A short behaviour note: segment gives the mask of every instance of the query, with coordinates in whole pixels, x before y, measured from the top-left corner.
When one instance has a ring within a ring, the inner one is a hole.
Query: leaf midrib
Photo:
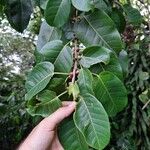
[[[50,77],[54,75],[54,73],[50,74],[49,75],[45,77],[33,87],[32,87],[28,93],[29,93],[36,87],[45,80]]]
[[[108,44],[103,38],[92,25],[88,20],[85,15],[84,17],[87,22],[91,27],[100,39],[111,49],[111,48]]]
[[[63,2],[63,0],[61,0],[60,4],[58,8],[54,19],[54,23],[58,21],[55,20],[60,17],[58,17],[59,15],[57,14],[59,14],[61,6]]]
[[[107,88],[104,83],[101,77],[99,76],[101,75],[97,76],[103,85],[111,101],[113,105],[113,106],[110,111],[111,113],[113,109],[115,104],[114,103],[112,98],[111,95],[110,95],[108,90],[107,89]]]
[[[88,108],[83,98],[82,99],[82,100],[85,106],[89,116],[91,123],[93,129],[96,136],[97,142],[99,146],[100,148],[101,146],[99,142],[99,139],[96,133],[96,131],[93,124],[94,124],[91,117],[90,112],[89,113]]]

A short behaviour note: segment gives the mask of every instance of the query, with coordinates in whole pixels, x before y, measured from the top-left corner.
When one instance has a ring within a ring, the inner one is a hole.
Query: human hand
[[[62,102],[62,107],[60,108],[55,112],[48,117],[44,119],[36,126],[25,140],[21,145],[19,148],[19,150],[63,150],[63,148],[59,141],[57,134],[57,125],[64,119],[70,115],[75,110],[76,104],[75,102]]]

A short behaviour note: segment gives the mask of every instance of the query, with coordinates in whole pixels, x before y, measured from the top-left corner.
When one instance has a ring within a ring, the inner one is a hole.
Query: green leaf
[[[90,68],[90,70],[94,73],[98,74],[103,71],[107,71],[111,72],[115,75],[121,80],[123,81],[123,75],[122,68],[119,61],[118,57],[113,53],[110,53],[110,60],[108,64],[107,65],[100,63],[95,65]]]
[[[28,104],[28,110],[27,108],[28,113],[29,113],[33,116],[39,115],[37,116],[47,117],[54,112],[60,107],[61,107],[61,102],[58,97],[57,97],[55,92],[47,90],[46,90],[42,92],[36,97],[37,100],[35,101],[34,99],[29,101]]]
[[[146,90],[139,95],[139,98],[142,103],[145,104],[149,101],[150,101],[149,97],[150,99],[149,95],[150,93],[150,89],[148,89]]]
[[[112,73],[106,71],[99,74],[94,80],[93,89],[94,87],[94,92],[96,97],[103,105],[105,109],[109,116],[114,116],[119,112],[123,110],[123,109],[127,104],[127,92],[122,82]]]
[[[139,71],[139,79],[143,81],[150,79],[150,76],[148,72]]]
[[[48,0],[40,0],[40,7],[45,10],[48,2]]]
[[[104,12],[99,10],[100,11],[96,11],[88,15],[84,16],[83,17],[80,22],[77,22],[74,27],[74,32],[75,32],[77,36],[85,46],[97,45],[104,46],[117,52],[119,52],[123,47],[120,35],[115,27],[115,25],[109,16]]]
[[[124,73],[124,76],[126,76],[128,72],[128,66],[129,60],[128,59],[128,55],[126,51],[122,50],[119,54],[119,61],[121,65],[123,73]]]
[[[59,129],[58,134],[59,132],[59,138],[62,145],[65,150],[88,150],[88,146],[86,142],[85,143],[85,139],[84,137],[76,127],[72,118],[71,116],[70,118],[68,118],[63,121],[58,129]]]
[[[93,3],[94,3],[94,7],[97,8],[106,12],[109,11],[107,4],[109,2],[102,0],[94,0]]]
[[[64,84],[64,82],[65,82],[63,78],[56,78],[56,77],[52,79],[49,84],[49,89],[53,90],[54,89],[57,87],[61,86],[60,85]]]
[[[60,40],[61,38],[62,33],[61,30],[58,29],[54,27],[49,26],[46,22],[47,21],[43,21],[42,26],[41,24],[40,32],[38,36],[37,47],[38,50],[41,50],[42,48],[47,42],[55,40]]]
[[[76,82],[74,83],[70,83],[68,89],[68,93],[69,95],[73,95],[73,99],[76,100],[78,98],[79,94],[80,93],[79,88]]]
[[[51,41],[45,44],[41,50],[38,50],[39,53],[43,56],[43,60],[47,61],[51,61],[49,62],[54,63],[56,59],[63,47],[63,42],[59,40],[53,40],[55,41]]]
[[[83,1],[79,0],[72,0],[72,3],[75,8],[81,11],[87,11],[91,10],[94,6],[92,2],[92,0],[81,0]]]
[[[30,16],[32,12],[32,5],[31,0],[7,0],[5,9],[6,8],[5,12],[8,20],[12,27],[19,32],[23,32],[24,30],[25,29],[26,29],[30,19]]]
[[[93,78],[91,72],[87,69],[84,68],[80,69],[78,77],[78,81],[77,81],[80,91],[81,95],[85,93],[95,94],[94,93],[92,87]]]
[[[80,131],[85,137],[86,141],[88,144],[90,146],[96,149],[102,149],[109,143],[110,135],[110,127],[109,120],[107,114],[105,110],[99,101],[92,95],[88,93],[81,97],[77,105],[76,110],[74,114],[74,118],[75,124]]]
[[[126,21],[124,16],[122,12],[120,12],[122,11],[116,8],[113,8],[112,12],[111,13],[111,17],[110,15],[111,18],[114,22],[116,26],[116,27],[121,34],[124,30],[126,26]]]
[[[102,62],[106,64],[108,64],[109,60],[110,60],[110,56],[107,49],[103,47],[97,46],[93,46],[86,48],[83,52],[83,56],[80,62],[83,67],[88,68],[92,65]]]
[[[139,11],[131,6],[131,5],[126,4],[126,5],[123,6],[124,11],[125,11],[128,22],[136,26],[140,25],[142,23],[142,19],[143,20],[141,15]]]
[[[40,63],[33,68],[33,69],[29,74],[27,78],[26,85],[25,85],[27,92],[26,96],[25,94],[25,99],[28,100],[32,99],[32,97],[39,93],[41,91],[46,87],[49,82],[51,78],[54,74],[54,68],[53,64],[52,64],[49,62],[43,62],[41,63]]]
[[[73,65],[73,58],[72,49],[68,46],[64,46],[63,49],[62,49],[54,63],[55,69],[55,71],[68,73],[70,72]]]
[[[52,26],[59,27],[63,26],[67,21],[69,17],[71,7],[71,3],[70,0],[49,0],[47,4],[47,6],[45,12],[45,18],[48,24]]]
[[[65,45],[64,47],[62,41],[58,40],[54,40],[54,41],[49,42],[44,46],[43,47],[39,52],[43,57],[43,61],[51,61],[49,62],[54,63],[55,69],[55,71],[67,73],[70,72],[71,68],[72,68],[73,60],[72,52],[71,48]]]

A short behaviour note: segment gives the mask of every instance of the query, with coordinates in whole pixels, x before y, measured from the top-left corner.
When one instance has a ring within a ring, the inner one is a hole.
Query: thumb
[[[43,124],[45,128],[52,131],[55,130],[56,126],[64,119],[70,115],[72,114],[75,109],[76,105],[76,102],[71,102],[67,101],[69,102],[65,101],[67,102],[62,102],[62,107],[60,108],[48,117],[44,119],[41,123]]]

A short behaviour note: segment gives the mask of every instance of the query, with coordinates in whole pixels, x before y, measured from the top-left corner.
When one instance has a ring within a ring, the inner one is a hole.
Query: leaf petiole
[[[55,75],[69,75],[69,73],[58,72],[54,72]]]

